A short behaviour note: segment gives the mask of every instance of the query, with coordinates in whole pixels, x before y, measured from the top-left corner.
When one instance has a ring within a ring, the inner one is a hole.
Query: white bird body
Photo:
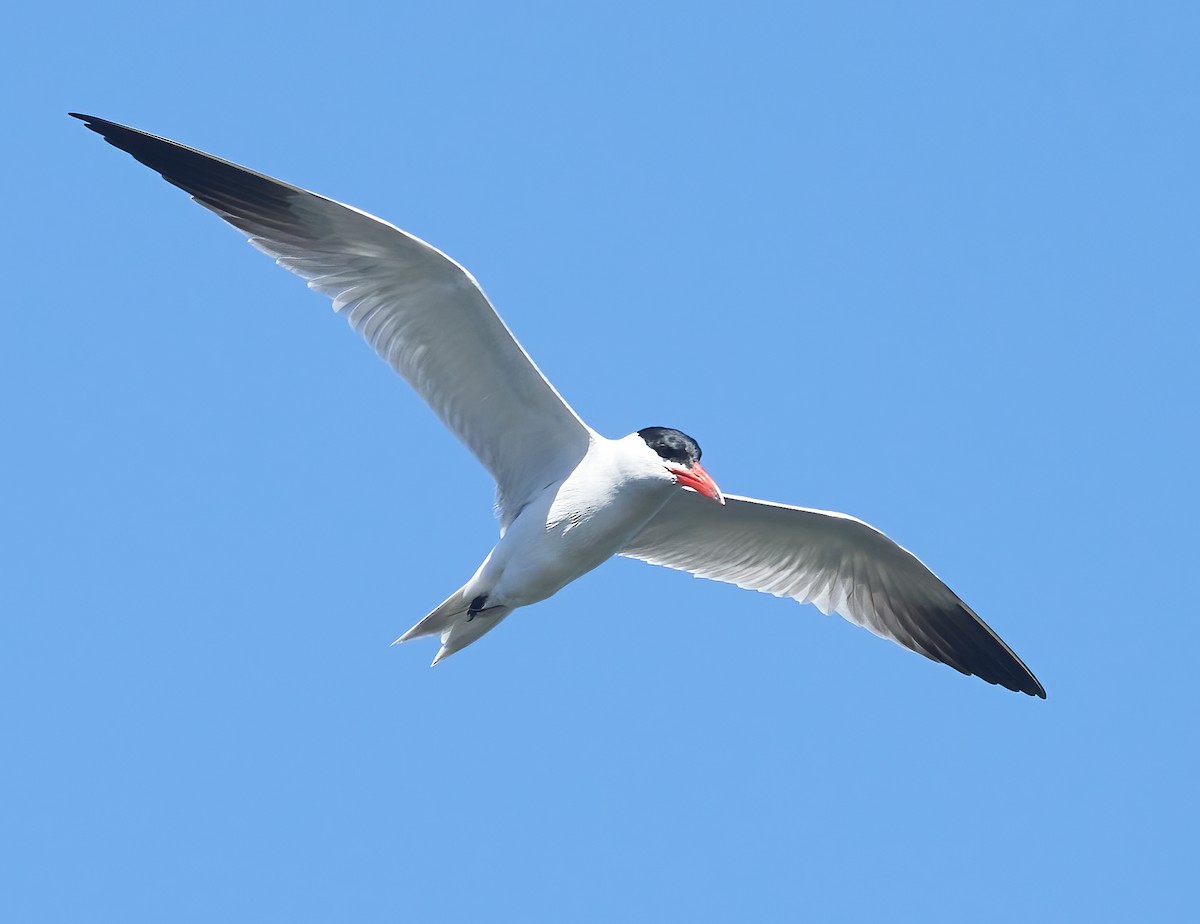
[[[1009,647],[916,557],[867,524],[846,515],[731,496],[728,502],[699,462],[701,451],[694,439],[671,428],[650,427],[613,441],[597,434],[567,405],[512,336],[467,270],[427,243],[365,212],[141,131],[90,116],[75,115],[115,146],[126,151],[248,236],[251,243],[327,297],[384,360],[402,375],[496,479],[500,539],[469,580],[397,641],[437,634],[443,643],[433,663],[475,641],[515,609],[544,600],[617,554],[817,605],[928,657],[1007,688],[1045,698],[1042,686]]]
[[[638,534],[678,489],[659,459],[635,433],[622,439],[612,440],[596,435],[586,456],[564,481],[548,486],[520,511],[463,591],[470,598],[485,594],[489,605],[525,606],[545,599],[621,551]]]
[[[442,644],[434,663],[475,641],[514,609],[543,601],[624,549],[678,490],[674,479],[637,433],[616,441],[593,433],[589,451],[564,480],[549,484],[516,512],[511,522],[470,580],[451,597],[396,641],[403,642],[429,635],[439,635]]]

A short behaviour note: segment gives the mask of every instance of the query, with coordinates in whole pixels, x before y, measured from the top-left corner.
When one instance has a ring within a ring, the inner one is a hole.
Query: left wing
[[[619,554],[743,587],[815,604],[826,615],[833,611],[877,634],[929,658],[1008,689],[1045,698],[1044,688],[1012,650],[961,600],[917,558],[870,525],[847,515],[725,495],[726,505],[722,507],[690,491],[678,493]]]
[[[502,322],[472,276],[455,261],[423,241],[365,212],[146,132],[90,116],[71,113],[106,140],[148,166],[249,237],[250,243],[325,295],[385,361],[408,381],[448,428],[474,453],[496,480],[502,530],[507,527],[523,504],[548,484],[567,477],[587,451],[593,434],[549,383]]]

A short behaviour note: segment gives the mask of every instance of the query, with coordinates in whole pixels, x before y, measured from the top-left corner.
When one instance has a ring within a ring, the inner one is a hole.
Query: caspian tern
[[[396,641],[438,635],[442,644],[433,664],[474,642],[515,609],[543,600],[616,554],[816,605],[927,657],[1014,691],[1045,698],[1044,688],[1009,647],[917,558],[870,525],[843,514],[722,494],[700,463],[701,449],[691,437],[671,428],[649,427],[614,441],[597,434],[573,412],[509,332],[470,273],[436,248],[372,215],[157,136],[94,117],[71,113],[113,145],[127,152],[249,237],[249,242],[333,301],[333,306],[416,391],[449,429],[472,451],[496,480],[500,539],[468,582]]]

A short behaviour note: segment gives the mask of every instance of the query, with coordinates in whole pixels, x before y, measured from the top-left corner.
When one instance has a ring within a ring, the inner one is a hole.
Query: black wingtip
[[[1023,662],[1009,648],[1008,651],[1019,670],[1017,675],[1006,680],[987,678],[989,682],[998,684],[1014,691],[1045,700],[1047,695],[1044,687]]]
[[[1015,692],[1019,692],[1039,699],[1046,700],[1047,696],[1046,692],[1043,686],[1032,674],[1029,674],[1027,683],[1021,686],[1002,684]]]
[[[1022,660],[977,613],[960,600],[959,609],[968,619],[941,624],[941,632],[954,631],[961,645],[958,653],[964,656],[962,663],[935,657],[966,673],[971,673],[990,683],[1037,698],[1046,699],[1046,692],[1042,684]]]
[[[1047,698],[1045,688],[1019,657],[1009,649],[1008,650],[1013,659],[1019,667],[1022,675],[1017,683],[1009,688],[1043,700]]]
[[[75,112],[67,112],[69,116],[83,121],[85,127],[109,139],[115,134],[125,134],[133,136],[144,136],[148,134],[136,129],[98,117]]]
[[[68,116],[81,120],[87,128],[110,140],[110,136],[117,131],[123,131],[132,134],[143,134],[134,129],[97,117],[75,112],[68,112]]]

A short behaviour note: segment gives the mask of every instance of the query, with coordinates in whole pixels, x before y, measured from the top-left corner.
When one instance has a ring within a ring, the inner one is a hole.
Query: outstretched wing
[[[814,604],[825,614],[835,612],[878,635],[960,671],[1019,692],[1045,698],[1045,690],[1012,650],[961,600],[917,558],[870,525],[843,514],[789,506],[727,495],[723,508],[691,492],[678,492],[620,554],[688,573]]]
[[[251,244],[308,281],[309,287],[333,299],[333,306],[418,393],[451,431],[474,453],[496,480],[502,527],[506,527],[522,505],[540,489],[567,476],[587,451],[592,433],[556,392],[502,322],[471,275],[450,258],[414,236],[364,212],[159,137],[101,119],[72,113],[113,145],[131,154],[249,237]]]

